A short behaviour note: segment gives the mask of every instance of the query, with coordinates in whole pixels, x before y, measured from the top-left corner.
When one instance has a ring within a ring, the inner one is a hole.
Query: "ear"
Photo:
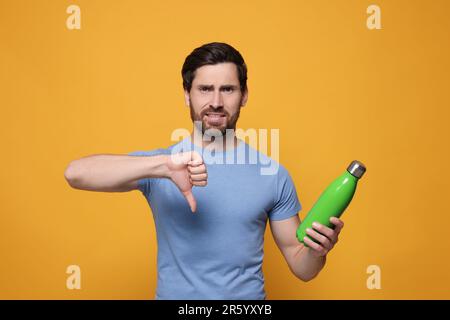
[[[241,107],[244,107],[247,102],[248,98],[248,87],[243,94],[243,95],[241,99]]]
[[[185,103],[187,107],[190,107],[190,101],[189,92],[186,90],[184,90],[184,93]]]

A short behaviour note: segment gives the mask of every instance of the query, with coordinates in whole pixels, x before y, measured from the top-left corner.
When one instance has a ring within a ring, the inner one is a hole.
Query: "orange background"
[[[337,246],[329,255],[327,265],[318,278],[305,284],[291,275],[267,228],[264,269],[268,299],[450,299],[449,214],[449,64],[450,6],[448,1],[375,1],[381,8],[382,30],[368,30],[366,9],[373,1],[260,1],[180,1],[64,1],[0,0],[0,127],[2,146],[0,161],[0,299],[153,299],[156,285],[156,239],[152,217],[145,199],[139,192],[110,194],[72,190],[64,180],[64,169],[70,160],[94,153],[121,153],[165,147],[171,144],[170,135],[175,128],[192,128],[188,110],[184,104],[180,71],[185,57],[196,47],[211,41],[229,42],[242,53],[249,67],[249,100],[238,123],[239,128],[280,128],[280,159],[294,179],[303,209],[299,214],[303,218],[322,191],[354,158],[363,161],[369,169],[360,184],[355,198],[343,217],[346,224]],[[68,30],[66,9],[72,3],[81,7],[81,30]],[[81,266],[81,290],[68,290],[66,268],[72,264]],[[368,290],[366,268],[373,264],[381,267],[381,290]]]

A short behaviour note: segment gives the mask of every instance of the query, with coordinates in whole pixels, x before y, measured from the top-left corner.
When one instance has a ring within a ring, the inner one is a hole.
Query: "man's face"
[[[195,75],[190,92],[185,91],[185,97],[186,103],[190,108],[190,112],[192,121],[202,121],[202,133],[209,129],[219,129],[224,136],[227,129],[235,129],[237,121],[239,117],[240,109],[247,102],[248,92],[243,93],[240,89],[240,85],[237,68],[235,64],[226,62],[213,65],[206,65],[196,69]]]

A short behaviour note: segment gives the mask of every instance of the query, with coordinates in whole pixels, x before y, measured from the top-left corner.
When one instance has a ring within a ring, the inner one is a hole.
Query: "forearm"
[[[304,281],[309,281],[316,277],[326,264],[326,256],[319,257],[313,254],[312,250],[300,243],[293,253],[293,257],[291,259],[290,267],[292,272],[300,279]]]
[[[65,172],[66,179],[72,187],[79,189],[97,191],[124,191],[130,184],[135,183],[140,179],[150,177],[168,177],[169,173],[167,167],[167,155],[161,155],[146,157],[122,155],[94,155],[72,161],[67,168]]]

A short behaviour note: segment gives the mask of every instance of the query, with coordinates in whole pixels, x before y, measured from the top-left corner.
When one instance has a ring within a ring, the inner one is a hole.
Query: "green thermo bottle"
[[[340,217],[351,201],[356,190],[358,180],[361,178],[366,170],[366,167],[361,162],[354,160],[348,167],[346,171],[329,185],[321,195],[298,228],[296,234],[298,240],[302,243],[305,236],[315,241],[305,233],[307,228],[312,228],[312,223],[316,222],[334,229],[334,225],[328,220],[332,217]]]

